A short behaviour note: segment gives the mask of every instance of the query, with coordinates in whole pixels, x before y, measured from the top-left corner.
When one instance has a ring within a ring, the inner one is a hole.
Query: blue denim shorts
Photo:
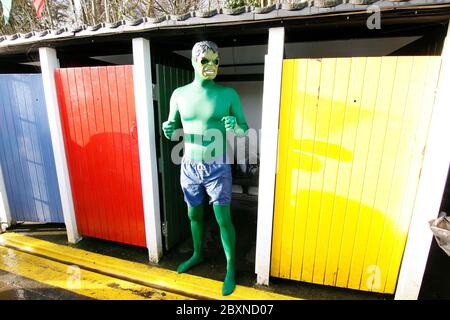
[[[232,177],[230,164],[224,163],[221,161],[195,161],[185,157],[183,157],[181,165],[180,176],[180,182],[184,195],[185,201],[189,207],[195,207],[203,203],[206,195],[209,195],[209,204],[224,205],[230,205],[232,192]]]

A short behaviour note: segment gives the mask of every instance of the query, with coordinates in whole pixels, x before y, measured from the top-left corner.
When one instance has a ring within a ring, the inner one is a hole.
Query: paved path
[[[4,287],[0,284],[0,298],[10,299],[45,299],[88,298],[106,300],[169,300],[190,299],[184,296],[130,282],[83,269],[76,265],[69,265],[9,248],[0,247],[0,270],[4,271],[2,276]],[[76,294],[71,296],[68,292]]]
[[[74,293],[70,291],[46,285],[36,281],[28,279],[6,271],[0,270],[0,300],[89,300],[90,298]]]
[[[232,295],[225,297],[221,294],[222,282],[188,274],[179,274],[173,271],[142,263],[138,263],[99,254],[26,236],[12,232],[8,232],[0,235],[0,270],[38,282],[41,288],[59,288],[87,298],[106,300],[184,300],[197,299],[222,300],[296,300],[296,298],[260,289],[238,285]]]

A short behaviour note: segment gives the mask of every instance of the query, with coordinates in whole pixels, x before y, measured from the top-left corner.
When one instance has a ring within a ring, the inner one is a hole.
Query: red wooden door
[[[139,157],[133,87],[132,66],[110,66],[106,67],[64,68],[56,70],[55,75],[65,145],[78,228],[81,235],[115,241],[138,246],[146,246],[140,174]]]

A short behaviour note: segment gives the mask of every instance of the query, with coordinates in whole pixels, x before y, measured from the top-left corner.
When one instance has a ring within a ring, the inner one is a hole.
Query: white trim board
[[[264,83],[261,129],[261,145],[260,166],[257,231],[256,249],[255,272],[257,275],[257,284],[269,285],[272,238],[272,231],[274,211],[275,181],[277,162],[278,135],[279,117],[281,93],[282,66],[284,51],[284,27],[269,29],[268,53],[265,58]]]
[[[162,242],[160,212],[158,171],[156,153],[156,131],[154,125],[155,114],[154,116],[153,91],[151,69],[150,44],[149,40],[142,38],[136,38],[132,40],[133,54],[133,74],[136,116],[138,132],[138,139],[142,189],[145,227],[147,247],[149,254],[149,260],[154,263],[157,263],[162,255]]]
[[[52,48],[41,47],[39,50],[43,83],[50,131],[55,163],[59,190],[61,196],[61,200],[64,219],[67,231],[68,241],[71,243],[75,243],[82,239],[78,231],[77,226],[75,213],[68,168],[63,137],[63,133],[61,123],[54,73],[59,66],[59,62],[57,58],[56,50]]]
[[[6,189],[4,181],[4,178],[1,166],[0,167],[0,222],[1,226],[0,227],[0,232],[4,227],[5,229],[11,225],[11,214],[7,196]]]
[[[395,295],[396,300],[416,300],[419,294],[423,276],[426,267],[432,239],[432,234],[427,221],[437,218],[445,187],[450,160],[450,150],[447,139],[450,135],[450,127],[448,123],[450,116],[450,71],[450,27],[446,37],[442,54],[442,61],[434,107],[431,120],[417,193],[412,217]]]

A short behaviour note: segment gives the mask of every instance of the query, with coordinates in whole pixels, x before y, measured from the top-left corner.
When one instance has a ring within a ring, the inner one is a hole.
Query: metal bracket
[[[168,232],[167,223],[168,222],[162,222],[162,232],[163,236],[167,237]]]

